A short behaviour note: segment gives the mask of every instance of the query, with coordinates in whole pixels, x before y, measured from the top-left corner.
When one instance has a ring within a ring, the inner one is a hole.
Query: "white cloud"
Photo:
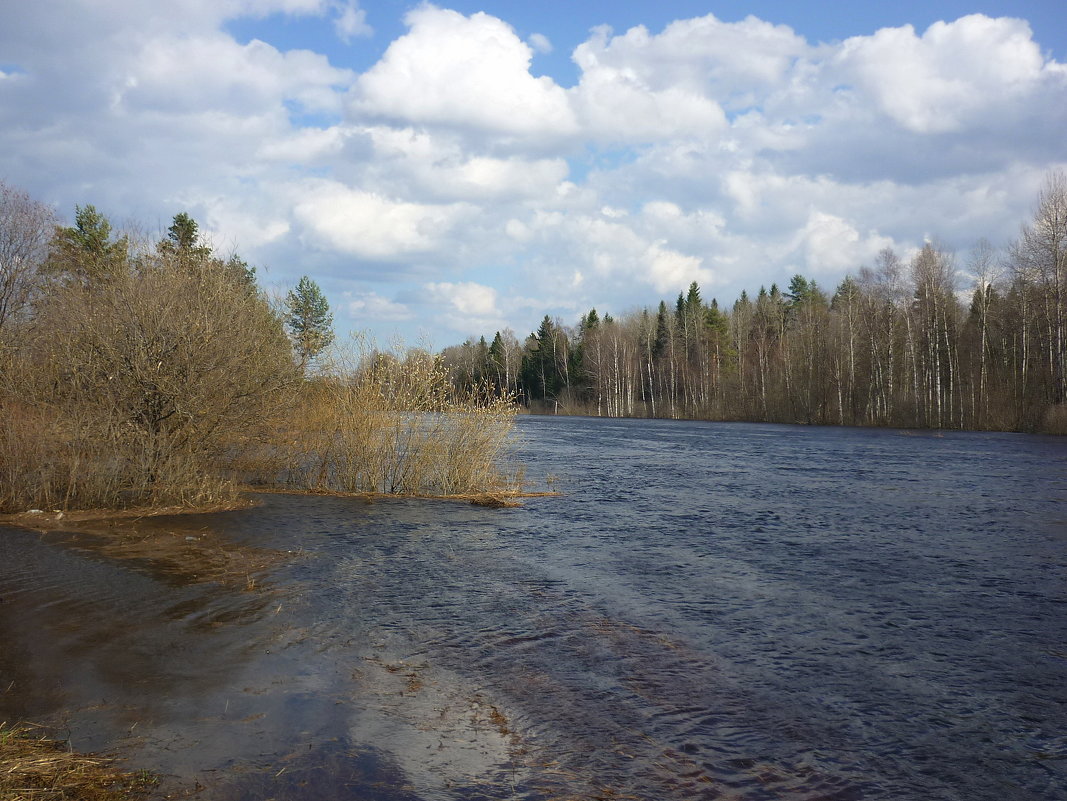
[[[725,23],[710,14],[704,17],[673,22],[661,34],[653,35],[643,26],[634,27],[622,35],[611,37],[608,28],[595,29],[593,36],[575,50],[574,58],[585,74],[612,70],[653,92],[676,90],[718,99],[733,105],[750,103],[749,93],[779,91],[796,58],[808,52],[808,45],[788,27],[773,25],[751,16],[738,23]]]
[[[908,130],[923,134],[954,131],[1007,101],[1040,92],[1046,74],[1063,84],[1063,67],[1048,67],[1026,21],[1007,18],[993,19],[976,13],[950,23],[936,22],[920,38],[911,26],[883,29],[871,36],[851,38],[844,43],[832,61],[835,74],[855,80],[856,86],[874,100],[880,110]]]
[[[476,282],[431,282],[424,285],[427,302],[437,307],[432,313],[445,325],[454,331],[461,332],[467,335],[504,328],[507,321],[498,306],[498,294],[496,289]]]
[[[873,231],[864,238],[853,225],[841,217],[812,209],[805,227],[797,235],[794,241],[796,248],[803,254],[806,271],[810,274],[839,276],[847,272],[856,272],[860,266],[873,263],[878,252],[894,244],[892,240]]]
[[[529,71],[532,51],[505,22],[481,12],[468,17],[454,11],[424,5],[408,13],[405,19],[411,30],[391,44],[381,60],[359,79],[353,107],[356,114],[415,123],[451,126],[463,129],[485,130],[493,134],[522,137],[558,137],[576,133],[576,123],[564,91],[548,77],[535,78]]]
[[[342,296],[348,314],[357,321],[363,320],[382,321],[404,321],[412,319],[415,314],[404,304],[392,301],[379,295],[373,291],[359,292],[345,291]]]
[[[335,16],[333,24],[338,37],[347,44],[354,38],[371,36],[374,30],[366,23],[366,11],[360,8],[358,0],[344,0],[335,4],[334,11]]]
[[[1045,55],[1025,21],[973,15],[926,29],[894,28],[818,46],[786,27],[752,18],[729,24],[711,15],[674,22],[663,30],[594,31],[573,53],[579,81],[569,89],[530,72],[535,54],[549,52],[552,43],[534,33],[524,43],[505,20],[422,5],[406,15],[407,33],[390,43],[377,63],[358,75],[319,52],[280,49],[277,42],[238,42],[228,32],[228,20],[284,14],[303,17],[329,40],[369,34],[364,6],[352,0],[176,0],[165,7],[133,0],[0,5],[0,175],[69,214],[75,203],[93,203],[117,219],[154,223],[186,210],[219,239],[283,280],[308,272],[343,295],[338,319],[446,326],[464,335],[597,309],[619,312],[677,294],[694,280],[724,301],[800,271],[829,286],[889,244],[904,253],[930,234],[963,251],[982,235],[1003,243],[1014,236],[1048,167],[1065,165],[1062,131],[1067,130],[1067,67]],[[353,278],[377,291],[352,290]]]
[[[124,65],[122,81],[112,89],[112,108],[122,107],[126,111],[163,111],[170,114],[211,109],[228,114],[253,114],[279,109],[284,100],[296,101],[307,111],[338,112],[341,107],[339,90],[348,86],[353,76],[349,71],[332,68],[324,56],[301,50],[282,53],[269,44],[256,40],[241,46],[226,35],[215,34],[197,37],[156,38],[138,51]]]
[[[326,129],[306,128],[263,141],[258,149],[257,156],[263,160],[302,164],[320,163],[341,153],[346,139],[346,132],[337,125]]]
[[[491,287],[472,282],[451,283],[445,282],[438,283],[427,283],[425,287],[436,302],[448,304],[456,311],[462,314],[477,317],[485,317],[497,315],[497,291]]]
[[[348,255],[374,260],[390,260],[427,252],[443,244],[452,227],[472,210],[459,204],[439,205],[393,200],[378,194],[348,187],[337,182],[321,180],[310,182],[301,187],[293,211],[294,216],[302,225],[312,243],[321,247],[332,248]]]
[[[553,47],[548,37],[540,33],[535,32],[529,36],[528,41],[531,48],[536,52],[547,54],[552,52]]]

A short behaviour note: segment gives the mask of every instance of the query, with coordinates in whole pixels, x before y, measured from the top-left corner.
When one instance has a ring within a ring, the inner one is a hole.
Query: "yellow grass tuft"
[[[0,722],[0,799],[7,801],[123,801],[145,797],[158,780],[146,771],[129,772],[118,768],[114,759],[95,755],[74,753],[62,742],[49,738],[39,728],[22,724],[11,726]]]

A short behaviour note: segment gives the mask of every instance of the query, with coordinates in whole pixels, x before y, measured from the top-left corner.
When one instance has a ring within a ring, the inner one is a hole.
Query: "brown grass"
[[[0,722],[0,798],[4,801],[116,801],[145,798],[157,781],[153,775],[145,771],[129,772],[118,767],[115,759],[98,755],[74,753],[64,743],[49,737],[36,727],[24,724],[10,726]]]

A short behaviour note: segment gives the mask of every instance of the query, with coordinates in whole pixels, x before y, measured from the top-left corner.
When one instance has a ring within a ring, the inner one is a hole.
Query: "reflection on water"
[[[261,508],[231,513],[140,521],[117,532],[75,535],[0,529],[0,719],[26,718],[67,728],[76,749],[115,748],[170,777],[164,788],[201,788],[204,799],[598,799],[1067,799],[1067,441],[996,434],[903,435],[899,432],[643,421],[529,418],[520,421],[530,473],[561,476],[562,497],[531,499],[522,509],[494,510],[448,502],[264,496]]]

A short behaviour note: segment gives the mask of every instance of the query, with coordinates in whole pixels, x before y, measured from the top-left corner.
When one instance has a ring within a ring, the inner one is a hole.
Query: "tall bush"
[[[6,419],[0,434],[0,509],[7,511],[40,508],[75,508],[206,503],[226,497],[231,491],[227,464],[257,436],[266,435],[287,403],[298,376],[280,320],[263,298],[210,259],[193,264],[169,254],[146,255],[109,277],[105,285],[82,282],[56,282],[43,295],[4,376],[0,397]]]
[[[287,439],[285,464],[278,477],[283,485],[306,490],[399,494],[456,495],[512,490],[519,482],[505,461],[512,437],[516,407],[514,400],[491,391],[455,391],[450,384],[448,371],[439,357],[415,350],[403,356],[387,353],[370,353],[356,360],[336,362],[307,385]]]

